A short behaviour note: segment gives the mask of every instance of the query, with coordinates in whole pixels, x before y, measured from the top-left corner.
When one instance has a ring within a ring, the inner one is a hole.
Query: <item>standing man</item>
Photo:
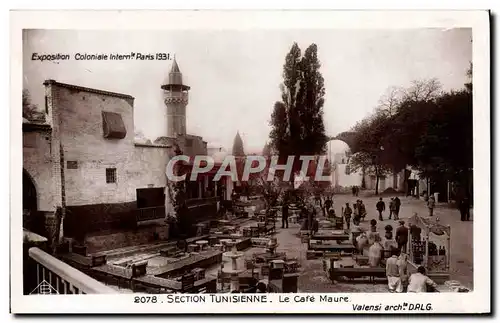
[[[435,200],[433,195],[431,195],[428,200],[427,204],[429,211],[429,216],[431,216],[432,218],[434,210],[435,206]]]
[[[394,214],[395,219],[396,217],[395,213],[396,209],[395,206],[395,202],[394,198],[391,198],[389,206],[390,214],[389,213],[389,218],[390,220],[393,214]]]
[[[327,215],[330,209],[333,205],[333,201],[331,200],[329,196],[328,196],[324,203],[323,213],[325,217]]]
[[[385,203],[382,198],[380,198],[376,205],[376,208],[379,214],[379,220],[382,221],[383,221],[382,212],[385,211]]]
[[[399,221],[400,226],[396,229],[396,234],[395,239],[398,244],[398,248],[401,252],[405,252],[406,254],[406,247],[408,240],[408,235],[409,231],[407,227],[405,226],[405,222],[401,220],[402,221]]]
[[[343,213],[346,223],[348,231],[350,228],[350,224],[352,212],[352,210],[349,205],[349,203],[346,203],[346,206],[344,210],[344,215]]]
[[[388,280],[388,284],[389,292],[394,293],[394,292],[399,293],[403,291],[400,274],[399,261],[398,262],[399,250],[397,249],[391,249],[391,257],[386,260],[386,275]]]
[[[282,207],[282,228],[285,228],[285,224],[287,229],[288,227],[288,215],[289,211],[288,202],[289,201],[285,200]]]
[[[469,221],[470,219],[470,203],[468,197],[464,197],[460,202],[459,204],[459,208],[461,216],[461,221]]]
[[[431,279],[426,275],[426,271],[423,266],[419,266],[416,273],[412,274],[409,278],[409,282],[407,292],[412,293],[418,293],[427,292],[429,287],[435,291],[437,291],[437,284]]]
[[[401,200],[396,196],[394,199],[395,205],[395,209],[394,220],[399,220],[399,213],[401,204]]]
[[[364,205],[362,200],[359,200],[359,204],[358,207],[360,218],[362,218],[363,221],[365,217],[367,213],[366,214],[366,210],[365,205]]]

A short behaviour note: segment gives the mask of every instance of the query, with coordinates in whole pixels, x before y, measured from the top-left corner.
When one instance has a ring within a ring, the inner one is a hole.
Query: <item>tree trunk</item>
[[[376,178],[376,183],[375,190],[375,194],[378,195],[379,180],[379,176],[377,173]]]
[[[292,186],[292,189],[295,189],[294,183],[295,181],[295,173],[293,170],[291,173],[290,182]]]
[[[397,191],[399,191],[398,186],[398,172],[396,168],[394,166],[393,171],[393,189]]]
[[[361,187],[362,189],[366,189],[365,172],[365,168],[363,168],[362,171],[362,178]]]

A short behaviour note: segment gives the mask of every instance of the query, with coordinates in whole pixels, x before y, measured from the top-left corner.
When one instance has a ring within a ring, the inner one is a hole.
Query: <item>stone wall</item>
[[[53,177],[51,151],[53,147],[51,147],[51,134],[49,130],[43,130],[33,131],[25,129],[23,132],[23,168],[31,179],[35,187],[37,195],[37,202],[38,210],[45,211],[54,211],[56,203],[55,199]]]
[[[85,238],[85,243],[87,254],[130,246],[137,246],[158,241],[164,241],[168,239],[168,225],[158,226],[153,225],[151,226],[145,226],[139,227],[135,230],[117,232],[109,234],[97,235],[99,234],[90,235]]]

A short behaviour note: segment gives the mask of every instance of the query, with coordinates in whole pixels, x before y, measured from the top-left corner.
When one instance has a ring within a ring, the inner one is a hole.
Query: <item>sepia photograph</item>
[[[269,302],[269,294],[279,293],[281,303],[347,303],[351,311],[384,311],[383,306],[348,300],[350,293],[390,293],[399,295],[402,311],[431,311],[430,304],[402,303],[417,293],[475,293],[477,270],[490,270],[477,262],[474,227],[489,223],[491,214],[475,212],[478,194],[491,194],[476,183],[477,158],[489,160],[489,154],[477,157],[475,113],[489,113],[489,105],[476,105],[473,27],[365,28],[342,28],[156,29],[22,29],[22,119],[22,206],[22,295],[131,294],[131,303],[246,303]],[[11,179],[20,181],[21,172]]]

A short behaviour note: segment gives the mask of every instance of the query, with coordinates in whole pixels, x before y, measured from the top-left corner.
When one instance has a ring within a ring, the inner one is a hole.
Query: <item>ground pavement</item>
[[[306,260],[307,245],[302,243],[298,234],[300,228],[299,224],[290,224],[288,229],[281,229],[281,223],[277,223],[277,236],[279,244],[278,251],[285,251],[288,257],[297,257],[302,267],[301,275],[299,279],[298,286],[300,292],[387,292],[386,284],[337,283],[333,284],[322,269],[322,260]],[[473,221],[464,222],[460,221],[460,213],[456,208],[452,208],[445,204],[438,204],[433,214],[439,217],[440,223],[451,226],[451,250],[450,279],[457,280],[470,289],[473,289]],[[334,207],[337,215],[341,214],[341,208],[347,202],[351,204],[361,198],[366,206],[367,214],[365,221],[360,225],[368,230],[370,219],[377,219],[377,227],[383,238],[384,234],[384,227],[390,223],[395,229],[398,225],[397,221],[388,219],[388,211],[384,212],[384,221],[380,222],[375,207],[379,197],[375,196],[363,196],[355,197],[347,195],[336,195],[334,199]],[[428,210],[424,201],[400,196],[401,202],[400,219],[407,221],[414,213],[424,216],[428,216]],[[383,196],[387,209],[391,196]]]

